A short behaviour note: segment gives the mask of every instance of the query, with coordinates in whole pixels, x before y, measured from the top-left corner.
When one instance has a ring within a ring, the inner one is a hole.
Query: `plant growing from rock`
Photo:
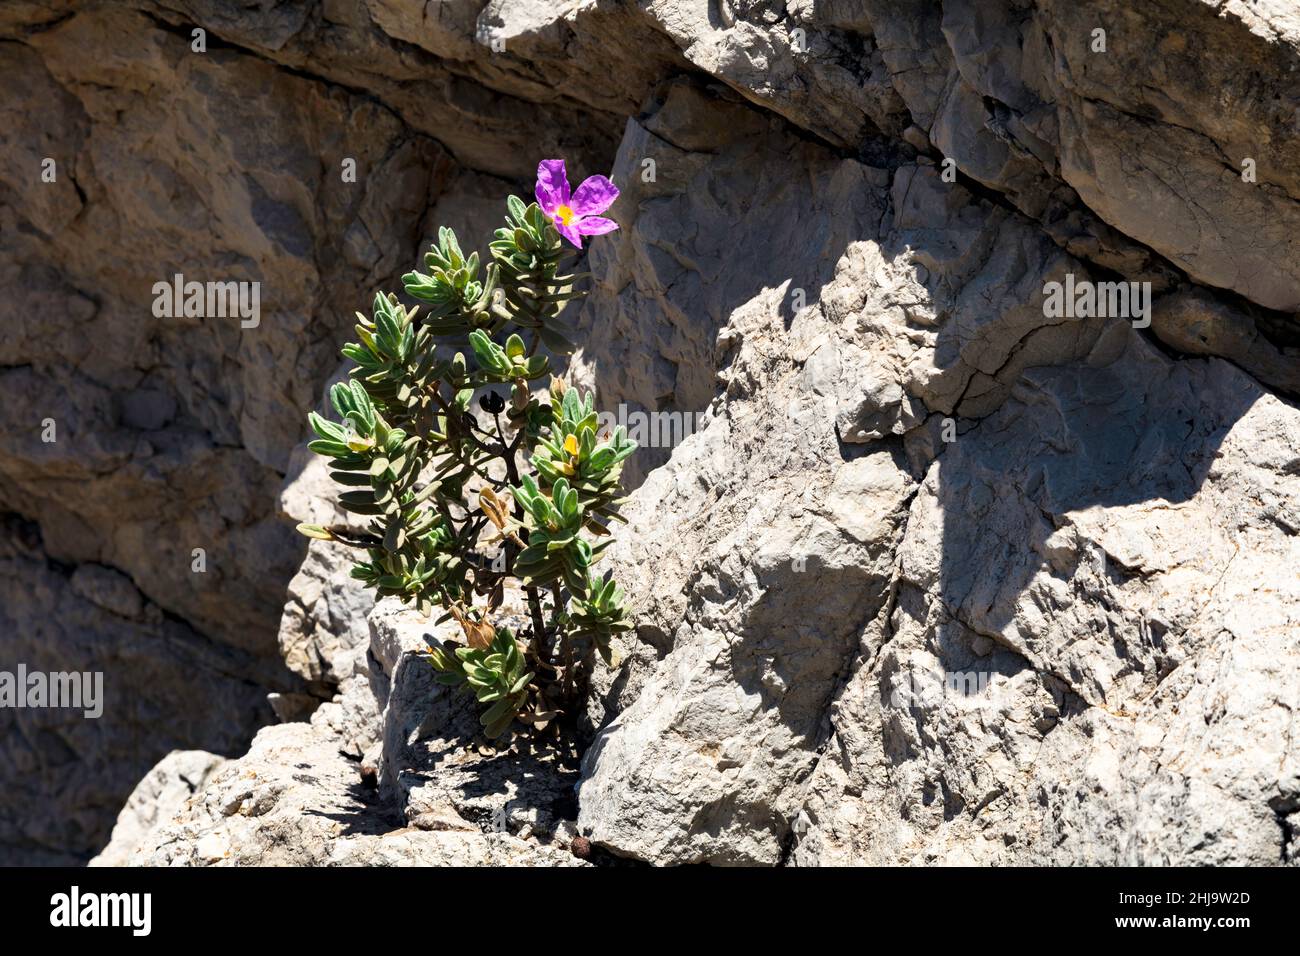
[[[570,331],[558,318],[567,304],[580,296],[579,275],[561,273],[565,241],[581,249],[582,237],[608,233],[618,226],[601,215],[619,194],[608,178],[593,175],[571,193],[562,160],[540,163],[534,204],[510,196],[505,226],[496,231],[486,266],[475,251],[465,256],[453,231],[444,227],[425,259],[428,272],[404,275],[405,293],[426,305],[407,309],[394,294],[377,294],[371,318],[358,314],[357,339],[341,351],[356,363],[348,382],[335,385],[329,394],[339,422],[311,413],[312,450],[329,458],[342,509],[370,519],[364,534],[340,527],[298,526],[309,537],[341,542],[364,552],[351,574],[378,592],[458,622],[463,641],[432,641],[429,658],[442,684],[466,686],[486,707],[481,717],[487,736],[496,738],[517,719],[540,731],[573,705],[598,654],[609,660],[609,637],[630,627],[618,585],[594,569],[617,519],[621,463],[637,448],[621,427],[602,435],[592,398],[552,378],[547,353],[571,352]],[[500,622],[506,584],[522,587],[528,617],[518,636]]]

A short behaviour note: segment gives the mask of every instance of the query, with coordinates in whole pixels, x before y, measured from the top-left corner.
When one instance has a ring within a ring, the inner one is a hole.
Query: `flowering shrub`
[[[407,309],[394,295],[377,294],[370,319],[358,313],[357,339],[341,351],[358,365],[330,394],[339,422],[311,413],[312,450],[329,458],[342,509],[370,519],[365,533],[303,524],[298,530],[311,537],[337,541],[364,552],[351,574],[376,591],[458,623],[462,640],[434,641],[428,655],[441,683],[466,686],[486,707],[481,719],[488,737],[501,735],[517,719],[541,731],[575,702],[598,653],[608,661],[610,635],[630,628],[619,586],[593,569],[618,518],[621,463],[636,449],[621,427],[599,435],[592,397],[550,378],[549,358],[540,350],[571,351],[570,332],[558,319],[565,305],[582,294],[574,285],[581,276],[560,274],[566,246],[618,228],[602,214],[619,194],[606,177],[592,176],[571,192],[562,160],[540,163],[534,205],[510,196],[505,227],[496,230],[485,269],[475,251],[465,256],[453,231],[444,227],[425,259],[428,272],[404,275],[405,292],[428,306]],[[496,623],[510,579],[522,586],[530,622],[519,635]]]

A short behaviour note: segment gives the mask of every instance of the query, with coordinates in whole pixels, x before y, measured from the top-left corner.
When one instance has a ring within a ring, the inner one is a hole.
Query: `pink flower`
[[[571,195],[564,160],[543,160],[539,165],[535,196],[542,211],[551,218],[558,232],[576,247],[582,248],[582,236],[593,236],[612,232],[619,227],[614,221],[600,216],[618,197],[620,191],[607,177],[599,175],[588,177]]]

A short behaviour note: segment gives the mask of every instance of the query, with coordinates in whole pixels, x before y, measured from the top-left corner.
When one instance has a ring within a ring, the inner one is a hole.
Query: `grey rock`
[[[217,754],[240,753],[257,726],[271,717],[263,689],[236,676],[251,670],[248,660],[233,648],[214,642],[141,599],[125,575],[100,565],[69,569],[48,559],[35,526],[8,516],[0,522],[0,589],[13,597],[0,603],[0,627],[4,649],[0,669],[12,674],[20,663],[31,673],[73,672],[100,676],[102,714],[89,719],[84,708],[0,708],[0,774],[6,783],[0,796],[0,861],[9,865],[77,865],[108,844],[110,831],[125,798],[167,753],[198,744]],[[140,816],[155,790],[146,783],[126,816]]]
[[[450,2],[240,6],[206,0],[166,4],[9,4],[0,14],[0,66],[16,95],[0,105],[0,323],[0,462],[2,657],[51,668],[104,670],[111,705],[95,726],[54,711],[23,714],[1,755],[0,848],[9,862],[79,862],[104,843],[112,816],[141,774],[174,748],[239,754],[270,709],[302,720],[266,730],[171,819],[169,786],[139,791],[170,822],[138,840],[137,862],[573,863],[555,849],[581,832],[614,853],[659,863],[1035,862],[1252,863],[1296,859],[1294,736],[1296,472],[1297,327],[1297,16],[1284,2],[951,0]],[[430,687],[421,649],[426,623],[373,603],[347,576],[348,554],[294,537],[291,522],[340,523],[322,463],[305,452],[303,416],[336,366],[355,309],[409,268],[437,225],[451,222],[482,244],[507,189],[526,189],[539,156],[565,156],[574,178],[613,170],[621,231],[590,247],[593,294],[577,317],[582,348],[565,373],[608,408],[649,426],[626,474],[632,523],[608,558],[628,588],[638,622],[597,682],[573,748],[480,742],[470,701]],[[1156,300],[1148,333],[1106,318],[1046,319],[1042,284],[1066,277],[1150,281]],[[261,323],[153,316],[149,289],[174,274],[261,282]],[[977,691],[926,699],[917,674]],[[215,40],[206,55],[187,52],[193,25]],[[57,159],[55,182],[34,181],[45,157]]]
[[[816,762],[826,709],[858,653],[861,631],[882,612],[888,597],[893,558],[913,484],[902,455],[887,447],[842,448],[835,433],[836,409],[859,385],[835,330],[856,310],[837,297],[851,294],[860,275],[847,265],[885,267],[881,257],[868,254],[862,237],[877,235],[884,216],[887,174],[811,149],[765,155],[759,180],[789,185],[790,214],[755,224],[755,234],[778,229],[782,248],[807,251],[807,260],[779,263],[778,269],[806,267],[812,299],[791,316],[784,296],[771,294],[758,249],[719,317],[738,333],[739,348],[726,371],[724,399],[713,403],[705,427],[678,446],[666,464],[650,473],[628,506],[629,525],[611,551],[612,567],[631,593],[638,638],[663,654],[636,662],[635,698],[604,727],[584,757],[578,829],[612,851],[659,863],[776,864],[800,798],[800,780]],[[723,149],[674,200],[682,205],[701,195],[739,195],[741,175],[727,158],[744,154],[748,178],[756,160],[745,144]],[[652,233],[639,216],[619,239],[606,272],[597,271],[597,287],[622,288],[618,263]],[[651,349],[632,321],[620,330],[619,350]],[[722,244],[735,226],[719,218],[709,241]],[[801,195],[810,161],[825,179]],[[673,296],[693,294],[689,282],[664,281]],[[598,354],[591,371],[599,382],[608,357]],[[734,260],[717,253],[720,268]]]
[[[342,679],[333,700],[323,704],[313,712],[310,719],[321,730],[338,738],[340,751],[354,759],[359,759],[376,745],[382,736],[382,713],[389,686],[388,679],[370,653],[367,645],[359,645],[347,653],[345,664],[347,673]]]
[[[1216,355],[1227,359],[1249,372],[1266,385],[1290,395],[1300,395],[1300,345],[1288,346],[1274,343],[1263,331],[1268,326],[1247,311],[1199,291],[1185,291],[1158,299],[1152,318],[1152,329],[1161,341],[1181,353],[1193,355]]]
[[[137,619],[143,616],[144,599],[128,577],[115,569],[93,564],[78,565],[69,580],[69,584],[74,593],[103,609],[125,619]]]
[[[894,172],[889,216],[868,216],[807,309],[787,321],[762,292],[723,318],[739,345],[705,425],[644,480],[628,507],[631,525],[610,556],[630,592],[644,654],[630,656],[591,712],[601,731],[583,759],[579,830],[610,851],[656,863],[825,864],[854,862],[1257,863],[1277,861],[1295,794],[1284,741],[1295,688],[1272,669],[1234,672],[1208,700],[1234,699],[1271,728],[1255,748],[1230,723],[1207,737],[1174,688],[1195,694],[1225,647],[1263,642],[1286,661],[1296,602],[1291,583],[1262,582],[1295,551],[1295,411],[1222,360],[1168,361],[1122,320],[1045,318],[1044,281],[1091,274],[1024,218],[943,181],[923,162]],[[663,351],[655,323],[626,323],[613,357],[592,350],[585,373],[602,387],[623,353]],[[643,241],[639,216],[597,265],[596,285],[625,289],[620,257]],[[1162,760],[1161,741],[1193,730],[1210,764]],[[724,144],[691,194],[728,194]],[[860,447],[836,444],[834,428],[869,412]],[[908,457],[879,435],[923,430],[930,436]],[[942,416],[967,419],[944,439]],[[1262,588],[1259,613],[1238,611]],[[816,212],[798,228],[821,236]]]
[[[1170,362],[1129,332],[1127,347],[1115,358],[1028,373],[1002,408],[948,448],[933,465],[914,502],[901,548],[896,604],[879,652],[863,661],[831,713],[835,732],[812,778],[805,812],[812,822],[791,855],[800,864],[941,862],[1163,865],[1270,865],[1290,859],[1285,843],[1297,785],[1289,738],[1293,725],[1296,582],[1274,578],[1269,569],[1295,558],[1297,493],[1288,472],[1300,437],[1300,416],[1221,360]]]
[[[320,698],[308,693],[269,693],[266,699],[280,722],[290,722],[308,720],[322,702]]]
[[[288,599],[280,625],[279,643],[286,665],[317,687],[336,687],[349,675],[348,666],[342,659],[354,648],[364,646],[368,638],[365,616],[374,603],[373,592],[368,592],[350,576],[355,550],[335,543],[313,540],[309,545],[306,560],[288,586]]]
[[[563,802],[571,803],[577,756],[569,753],[567,774],[556,774],[557,755],[531,747],[522,752],[495,751],[481,737],[473,699],[432,685],[430,667],[420,657],[430,622],[391,600],[380,601],[370,616],[373,642],[348,652],[350,670],[332,701],[322,704],[308,720],[261,729],[246,755],[226,762],[181,804],[148,783],[141,784],[139,804],[124,811],[123,836],[100,861],[102,865],[231,865],[560,866],[583,865],[566,849],[574,834],[571,809],[565,816]],[[160,821],[145,828],[132,825],[145,812]]]
[[[391,599],[380,601],[371,616],[373,658],[382,665],[390,680],[382,716],[383,737],[378,771],[381,790],[412,827],[437,830],[480,829],[550,840],[561,822],[577,816],[573,790],[578,778],[578,754],[572,742],[532,741],[524,734],[509,734],[492,742],[484,738],[479,718],[482,708],[464,688],[449,688],[434,683],[434,672],[425,657],[429,635],[441,640],[453,634],[454,622],[434,630],[431,621]],[[507,611],[522,604],[517,597],[503,605]]]
[[[882,58],[919,129],[966,174],[1003,193],[1071,251],[1108,267],[1165,271],[1139,249],[1145,245],[1203,284],[1230,289],[1267,308],[1293,312],[1300,306],[1300,286],[1290,249],[1300,189],[1293,163],[1285,160],[1300,132],[1281,104],[1295,98],[1296,20],[1282,3],[1257,7],[1197,0],[1134,7],[1120,2],[1049,2],[1027,12],[1013,0],[947,2],[866,0],[865,6]],[[1232,109],[1204,109],[1206,90],[1222,90]],[[1241,177],[1245,157],[1255,160],[1258,181],[1249,184]],[[1257,89],[1244,89],[1240,78],[1248,73],[1265,79]],[[1106,51],[1095,50],[1094,29],[1105,29]]]
[[[175,819],[154,830],[129,858],[133,865],[164,866],[236,866],[240,865],[303,866],[558,866],[579,865],[579,861],[558,848],[537,845],[507,833],[419,830],[403,826],[387,814],[374,792],[361,784],[355,764],[339,754],[333,737],[321,734],[309,724],[293,723],[264,728],[258,733],[248,754],[223,765]]]
[[[204,787],[211,775],[225,763],[224,758],[201,751],[173,751],[161,760],[144,778],[132,793],[118,818],[108,846],[90,862],[90,866],[121,866],[129,864],[136,848],[149,840],[156,828],[166,824],[183,811],[190,798]]]

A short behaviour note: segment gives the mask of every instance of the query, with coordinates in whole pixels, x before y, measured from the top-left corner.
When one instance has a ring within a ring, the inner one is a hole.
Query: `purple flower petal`
[[[613,220],[597,216],[589,216],[578,220],[575,224],[579,233],[588,236],[602,235],[618,229],[618,224]]]
[[[609,179],[601,175],[595,175],[586,179],[574,193],[570,204],[575,214],[581,216],[603,213],[619,196],[619,190]]]
[[[555,227],[559,233],[573,245],[580,249],[582,248],[582,235],[579,229],[580,222],[576,221],[572,222],[568,225],[564,225],[558,220],[554,220]]]
[[[535,194],[539,205],[547,215],[552,215],[557,207],[570,202],[570,186],[568,182],[564,159],[540,161],[538,168]]]

